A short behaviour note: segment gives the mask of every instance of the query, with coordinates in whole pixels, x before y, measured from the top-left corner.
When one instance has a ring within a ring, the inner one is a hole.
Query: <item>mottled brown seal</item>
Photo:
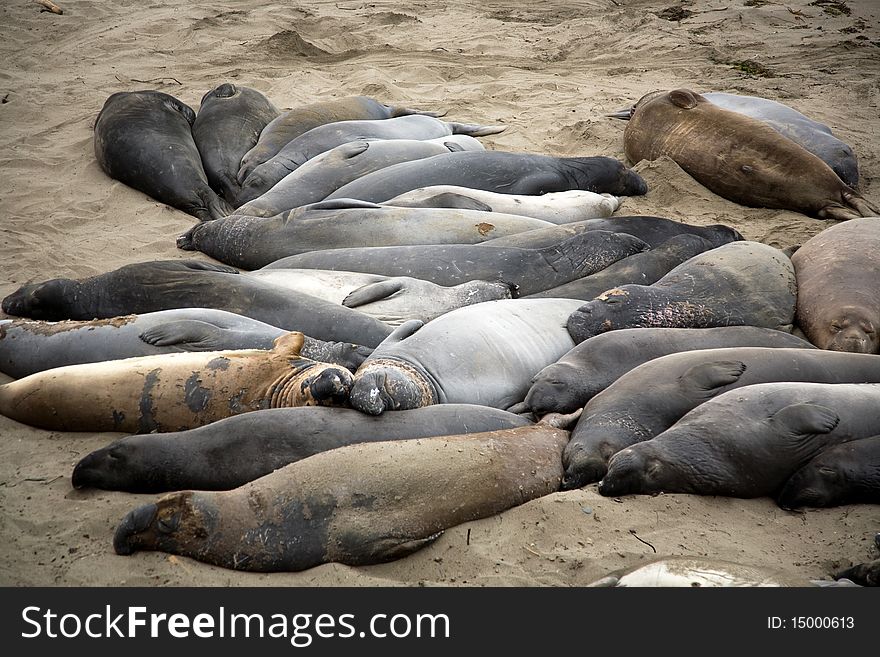
[[[312,405],[340,405],[347,400],[353,375],[345,368],[299,357],[305,337],[300,333],[288,333],[276,339],[273,350],[247,350],[165,354],[70,366],[48,370],[0,386],[0,413],[18,421],[44,429],[66,431],[122,431],[132,433],[147,433],[153,431],[177,431],[196,427],[236,414],[260,409]]]

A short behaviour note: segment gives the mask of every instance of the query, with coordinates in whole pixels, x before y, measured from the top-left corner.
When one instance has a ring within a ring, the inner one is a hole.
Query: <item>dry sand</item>
[[[92,124],[106,97],[117,91],[153,88],[168,92],[196,108],[204,92],[225,81],[256,87],[282,108],[331,97],[361,94],[420,108],[448,108],[450,120],[509,124],[508,132],[486,140],[490,148],[568,155],[622,155],[622,123],[602,115],[628,105],[650,90],[681,87],[759,95],[781,101],[832,127],[860,156],[863,194],[880,202],[880,36],[877,0],[849,0],[841,10],[806,2],[629,0],[524,3],[512,2],[251,2],[219,0],[209,3],[59,0],[64,16],[43,12],[33,1],[11,0],[0,6],[0,117],[0,202],[0,296],[31,280],[94,275],[136,261],[195,256],[176,250],[174,239],[195,220],[103,175],[92,152]],[[117,557],[110,546],[113,529],[126,511],[154,497],[71,489],[69,477],[76,460],[117,436],[41,432],[0,417],[0,585],[371,585],[375,584],[580,585],[655,554],[693,554],[770,566],[811,578],[823,578],[838,567],[876,556],[869,539],[880,527],[880,506],[866,505],[793,513],[780,511],[770,499],[747,500],[671,495],[614,500],[600,497],[593,487],[546,497],[494,517],[453,528],[427,549],[398,562],[360,569],[331,564],[295,574],[255,575],[224,570],[155,552]],[[828,224],[796,213],[745,208],[714,196],[668,161],[638,166],[652,187],[647,197],[627,199],[619,213],[660,215],[702,224],[721,222],[737,227],[746,237],[782,247],[803,242]]]

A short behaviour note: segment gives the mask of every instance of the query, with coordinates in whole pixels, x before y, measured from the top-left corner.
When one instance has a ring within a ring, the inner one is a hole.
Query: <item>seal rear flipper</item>
[[[399,280],[390,279],[392,280],[381,281],[364,285],[350,292],[342,301],[342,305],[351,308],[355,308],[371,303],[389,298],[404,288],[403,282]]]
[[[197,192],[197,195],[204,205],[193,209],[190,213],[201,221],[207,221],[219,219],[229,215],[234,211],[234,208],[225,200],[216,194],[213,189],[209,188]]]
[[[746,369],[745,363],[738,361],[715,361],[697,365],[690,368],[680,377],[679,382],[682,388],[702,398],[708,398],[719,394],[718,389],[737,382]]]
[[[302,207],[303,210],[331,210],[355,208],[368,209],[380,209],[384,206],[372,202],[349,198],[337,198],[339,199],[324,200],[311,204]]]
[[[346,159],[350,159],[359,155],[368,150],[369,146],[369,142],[365,139],[360,139],[354,141],[348,142],[337,147],[339,153]]]
[[[452,122],[446,122],[454,134],[463,134],[476,137],[497,134],[506,130],[509,127],[505,125],[485,125],[471,124]]]
[[[142,341],[155,346],[183,345],[183,350],[190,351],[207,351],[219,349],[219,337],[221,329],[208,323],[197,320],[179,320],[158,325],[145,330],[138,336]]]
[[[844,201],[858,212],[861,217],[869,217],[880,216],[880,207],[870,202],[859,194],[853,191],[843,191],[843,197]]]
[[[352,556],[344,561],[352,565],[363,565],[393,561],[410,555],[432,543],[443,534],[442,530],[425,538],[415,539],[388,537],[375,540],[359,550],[354,546],[350,546],[349,549],[354,548]]]

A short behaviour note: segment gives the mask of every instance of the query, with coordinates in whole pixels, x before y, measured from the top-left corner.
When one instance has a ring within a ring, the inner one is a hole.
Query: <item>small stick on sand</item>
[[[33,0],[38,4],[45,8],[40,11],[49,11],[59,15],[63,15],[63,10],[57,5],[49,0]]]

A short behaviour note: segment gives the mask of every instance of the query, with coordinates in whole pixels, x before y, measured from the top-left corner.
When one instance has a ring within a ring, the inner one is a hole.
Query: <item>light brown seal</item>
[[[246,350],[175,353],[69,366],[47,370],[0,386],[0,413],[20,422],[51,430],[70,431],[120,431],[132,433],[186,430],[240,413],[267,408],[314,405],[339,405],[347,400],[352,378],[351,373],[343,367],[310,360],[299,356],[304,340],[302,333],[288,333],[276,339],[272,350]]]
[[[639,100],[624,133],[625,154],[633,163],[668,156],[699,182],[720,196],[747,206],[788,209],[823,218],[846,219],[880,214],[880,210],[843,182],[825,162],[761,121],[717,106],[701,95],[686,89],[678,89],[665,93],[652,92]]]
[[[830,227],[810,239],[792,255],[798,287],[796,315],[798,325],[812,343],[822,349],[876,354],[880,349],[880,224],[880,218],[863,218]]]
[[[561,453],[568,440],[568,432],[554,427],[571,419],[558,417],[537,425],[467,435],[359,444],[327,451],[289,465],[229,492],[188,491],[171,494],[130,512],[115,531],[114,548],[118,554],[130,554],[138,550],[157,550],[190,557],[223,567],[255,571],[297,571],[328,562],[362,565],[398,559],[433,541],[443,530],[464,522],[486,517],[558,490],[562,476]]]

